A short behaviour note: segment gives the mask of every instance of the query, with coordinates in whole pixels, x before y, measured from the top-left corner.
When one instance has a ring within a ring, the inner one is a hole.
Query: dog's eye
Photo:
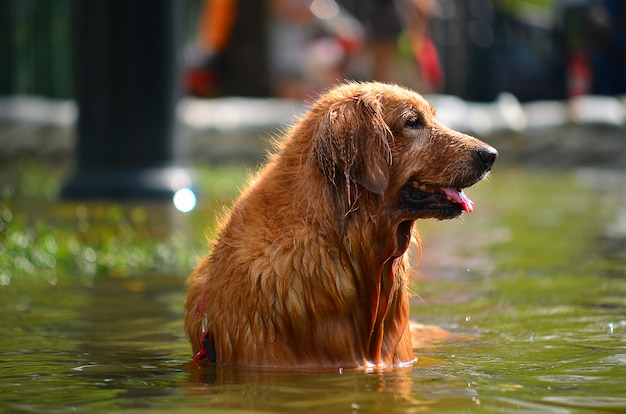
[[[412,117],[408,119],[407,119],[404,124],[405,128],[409,128],[414,129],[423,126],[423,120],[419,117]]]

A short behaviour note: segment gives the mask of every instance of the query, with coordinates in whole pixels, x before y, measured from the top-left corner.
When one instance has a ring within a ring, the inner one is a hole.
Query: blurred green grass
[[[192,169],[197,178],[198,206],[193,212],[187,214],[176,211],[170,201],[156,202],[75,201],[59,200],[58,195],[68,171],[67,166],[43,162],[25,157],[0,171],[0,286],[23,281],[45,281],[51,284],[70,278],[89,285],[99,275],[122,277],[150,274],[180,274],[182,278],[187,275],[199,257],[207,253],[206,236],[213,233],[214,218],[236,197],[247,177],[249,168],[242,165],[211,167],[196,165]]]

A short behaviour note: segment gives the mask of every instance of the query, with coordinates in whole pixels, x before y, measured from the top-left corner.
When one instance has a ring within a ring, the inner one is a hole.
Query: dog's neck
[[[361,285],[357,290],[362,292],[362,300],[367,303],[363,307],[362,322],[367,324],[366,352],[368,361],[375,364],[391,363],[389,352],[400,339],[408,322],[408,308],[404,309],[404,301],[408,305],[408,296],[407,287],[410,275],[405,274],[403,264],[407,259],[405,255],[409,245],[411,228],[407,228],[408,234],[385,238],[376,235],[387,234],[394,235],[389,230],[380,228],[385,224],[380,220],[376,222],[359,223],[359,219],[352,222],[348,222],[344,242],[345,249],[350,252],[350,269],[357,274],[354,280]],[[371,240],[376,242],[367,245],[363,245],[360,240]],[[369,233],[364,239],[363,232]],[[403,241],[401,245],[397,244],[399,240]]]

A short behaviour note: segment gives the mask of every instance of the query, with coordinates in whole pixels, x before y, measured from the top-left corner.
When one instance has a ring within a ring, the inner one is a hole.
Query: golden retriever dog
[[[415,220],[428,218],[449,219],[472,211],[474,205],[462,190],[480,181],[491,169],[498,151],[477,139],[449,129],[438,122],[433,108],[421,95],[397,86],[378,83],[350,83],[338,86],[323,95],[291,129],[257,177],[240,196],[221,225],[211,253],[199,263],[188,280],[188,294],[185,306],[185,326],[197,360],[205,359],[213,363],[261,367],[334,368],[385,367],[411,364],[415,359],[409,325],[409,286],[411,271],[406,252],[413,237]]]

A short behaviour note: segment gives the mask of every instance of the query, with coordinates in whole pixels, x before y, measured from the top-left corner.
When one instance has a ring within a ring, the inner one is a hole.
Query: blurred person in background
[[[606,95],[616,95],[626,93],[626,37],[625,31],[626,17],[626,9],[624,0],[562,0],[557,2],[556,9],[559,20],[557,27],[563,38],[565,44],[569,87],[568,93],[569,97],[589,94]]]
[[[359,23],[333,0],[270,0],[269,35],[269,61],[274,95],[282,97],[312,99],[327,87],[344,79],[344,67],[350,55],[362,45],[362,29]]]
[[[187,49],[185,59],[188,67],[185,74],[184,85],[187,92],[193,95],[204,97],[214,96],[218,94],[219,72],[220,58],[229,45],[235,17],[237,0],[204,0],[201,7],[196,37]]]
[[[298,99],[304,97],[312,87],[307,80],[305,64],[307,51],[307,46],[315,36],[317,29],[316,23],[310,8],[312,0],[271,0],[269,18],[268,33],[269,49],[268,47],[272,95],[280,97]]]
[[[443,87],[444,79],[443,73],[438,52],[430,36],[430,20],[434,16],[436,5],[433,0],[400,0],[399,5],[406,29],[405,35],[408,39],[410,49],[418,67],[414,72],[416,87],[420,92],[425,93],[438,91]]]
[[[196,96],[207,97],[231,93],[235,91],[242,96],[259,95],[246,93],[245,87],[233,88],[232,83],[252,83],[250,79],[256,79],[258,84],[268,83],[267,95],[297,99],[315,98],[317,92],[344,79],[344,68],[350,54],[359,49],[363,41],[362,28],[356,20],[337,5],[334,0],[269,0],[263,3],[256,0],[204,0],[201,7],[196,37],[187,49],[185,83],[187,92]],[[246,4],[252,2],[258,10],[253,11]],[[251,22],[255,23],[254,27],[250,27]]]
[[[428,26],[434,8],[432,0],[269,0],[262,2],[255,0],[203,0],[198,21],[197,35],[187,50],[186,60],[185,85],[188,93],[195,96],[208,97],[222,95],[263,96],[263,84],[267,85],[267,95],[293,99],[314,99],[319,92],[345,79],[396,82],[427,92],[439,89],[443,78],[437,52],[430,38]],[[408,74],[400,75],[398,44],[402,33],[408,40],[412,63]],[[254,2],[255,11],[249,7]],[[249,86],[257,89],[250,91]]]
[[[395,78],[395,71],[394,62],[396,61],[397,41],[403,30],[402,20],[395,0],[338,0],[339,4],[355,17],[362,24],[365,34],[365,43],[364,48],[367,64],[355,65],[351,68],[357,78],[367,79],[385,82],[392,82]]]
[[[593,77],[591,93],[601,95],[614,95],[626,93],[626,46],[625,31],[626,9],[623,0],[595,0],[589,7],[587,17],[587,24],[589,43],[589,48]]]
[[[202,0],[198,12],[196,35],[187,48],[185,59],[186,67],[184,80],[187,93],[201,97],[224,96],[243,96],[264,97],[270,94],[267,51],[268,47],[266,36],[267,19],[265,15],[267,8],[266,1],[252,0]]]
[[[360,48],[344,48],[347,52],[346,61],[343,68],[345,78],[357,80],[376,80],[376,81],[401,83],[424,92],[436,91],[443,85],[443,73],[437,52],[429,34],[429,22],[433,15],[436,5],[432,0],[337,0],[339,8],[344,14],[354,17],[361,26],[359,30],[364,42]],[[401,39],[406,39],[411,56],[408,73],[403,73],[401,66],[398,46]]]

